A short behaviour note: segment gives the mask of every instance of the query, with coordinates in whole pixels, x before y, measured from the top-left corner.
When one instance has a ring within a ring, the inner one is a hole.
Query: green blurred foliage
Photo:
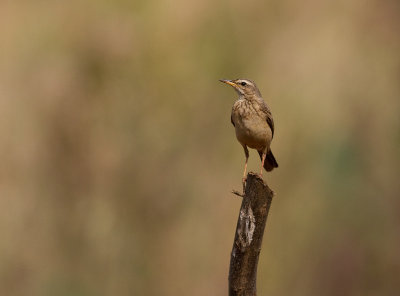
[[[0,149],[2,164],[0,168],[0,295],[226,295],[229,261],[240,200],[229,192],[240,188],[244,157],[229,120],[231,107],[236,97],[232,90],[217,81],[221,78],[249,78],[255,80],[273,112],[276,130],[272,148],[281,167],[264,177],[277,194],[271,209],[259,265],[258,290],[260,295],[399,295],[400,249],[400,223],[400,100],[400,7],[398,1],[252,1],[71,1],[4,1],[0,3]],[[258,172],[259,157],[251,151],[249,168]]]

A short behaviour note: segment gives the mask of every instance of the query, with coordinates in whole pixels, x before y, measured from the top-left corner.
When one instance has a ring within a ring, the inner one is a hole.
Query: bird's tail
[[[266,155],[266,157],[264,163],[264,169],[269,172],[270,171],[274,170],[273,169],[278,167],[278,164],[271,150],[269,150]],[[258,151],[259,154],[261,159],[262,159],[262,152],[260,151]]]

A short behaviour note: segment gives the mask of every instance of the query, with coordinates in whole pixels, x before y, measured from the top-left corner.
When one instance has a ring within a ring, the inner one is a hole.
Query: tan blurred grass
[[[309,1],[305,3],[272,1],[262,4],[255,1],[226,3],[169,1],[153,2],[97,1],[58,3],[48,1],[0,3],[0,119],[1,184],[0,229],[0,294],[5,295],[226,295],[228,264],[239,201],[228,192],[240,186],[240,175],[244,159],[242,149],[235,139],[228,119],[235,94],[220,85],[216,79],[244,77],[254,79],[272,108],[277,128],[273,146],[281,168],[267,175],[268,184],[279,194],[272,206],[260,262],[258,283],[260,295],[396,295],[400,289],[397,278],[400,268],[398,228],[400,211],[398,178],[400,171],[399,72],[399,18],[397,1],[352,1],[327,2]],[[250,169],[258,168],[258,158],[251,153]]]

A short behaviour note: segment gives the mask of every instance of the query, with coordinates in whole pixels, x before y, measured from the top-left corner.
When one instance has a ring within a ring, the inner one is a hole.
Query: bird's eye
[[[246,86],[246,82],[241,82],[242,87],[243,86]]]

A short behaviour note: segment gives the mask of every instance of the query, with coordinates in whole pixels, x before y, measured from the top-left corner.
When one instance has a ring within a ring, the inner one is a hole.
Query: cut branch
[[[247,182],[239,214],[235,236],[231,256],[229,275],[229,296],[256,296],[256,290],[257,266],[261,248],[262,240],[268,214],[274,193],[257,174],[249,173],[247,177]]]

